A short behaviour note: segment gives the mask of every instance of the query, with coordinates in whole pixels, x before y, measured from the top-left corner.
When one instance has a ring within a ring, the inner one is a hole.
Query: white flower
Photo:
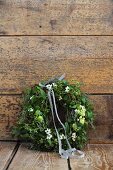
[[[32,100],[33,96],[32,97],[31,95],[30,100]]]
[[[76,139],[76,133],[72,133],[72,140],[75,141]]]
[[[74,133],[76,132],[72,133],[72,137],[76,138],[74,137],[76,137],[76,133]]]
[[[71,139],[74,141],[77,139],[73,138]]]
[[[57,87],[57,84],[56,83],[52,83],[53,87]]]
[[[49,90],[53,89],[52,88],[52,86],[53,85],[50,84],[46,85],[46,88]]]
[[[62,97],[60,95],[59,100],[62,100]]]
[[[51,139],[52,137],[51,133],[51,129],[48,129],[48,127],[45,131],[47,135],[47,139]]]
[[[75,111],[75,113],[79,114],[80,112],[81,111],[77,109],[73,110]]]
[[[51,129],[46,128],[48,129],[45,130],[46,134],[50,135],[49,134],[51,133]]]
[[[71,90],[70,89],[68,85],[65,89],[65,93],[66,91],[67,93]]]
[[[63,139],[66,139],[65,135],[63,134],[61,134],[60,137],[61,141]]]
[[[51,133],[50,135],[49,133],[47,136],[47,139],[51,139],[52,137]]]
[[[29,112],[33,112],[33,108],[29,108],[28,110]]]

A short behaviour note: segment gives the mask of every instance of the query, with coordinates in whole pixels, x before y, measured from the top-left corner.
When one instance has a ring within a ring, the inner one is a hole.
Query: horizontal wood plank
[[[111,95],[91,95],[90,98],[92,102],[93,103],[94,103],[95,122],[94,124],[95,126],[95,130],[89,130],[89,142],[92,143],[113,143],[113,106],[113,96]],[[0,139],[8,139],[12,140],[13,139],[11,135],[11,127],[16,124],[17,119],[18,121],[18,116],[20,112],[20,104],[22,101],[22,100],[21,96],[16,96],[12,95],[6,96],[8,95],[4,95],[0,96],[0,119]]]
[[[17,153],[9,167],[9,170],[15,170],[16,167],[16,170],[42,170],[46,169],[51,170],[49,169],[53,170],[51,169],[57,170],[61,170],[63,169],[68,170],[67,160],[63,159],[62,159],[57,155],[59,154],[54,153],[40,152],[33,150],[28,149],[25,144],[22,144],[19,149]]]
[[[19,115],[21,109],[20,105],[21,101],[21,96],[0,96],[0,140],[8,140],[12,139],[13,140],[11,133],[12,126],[14,126],[18,118],[18,114]]]
[[[111,0],[98,0],[94,1],[90,0],[82,1],[84,0],[75,0],[77,1],[69,0],[50,0],[40,1],[34,0],[30,1],[26,0],[1,0],[0,3],[0,34],[3,35],[113,35],[113,1]]]
[[[91,95],[93,96],[89,96],[94,106],[95,121],[94,123],[95,129],[90,129],[88,134],[89,138],[89,143],[113,143],[113,112],[113,95]]]
[[[6,170],[4,168],[6,167],[8,160],[9,160],[12,153],[16,144],[11,142],[0,142],[0,170]]]
[[[113,168],[113,144],[106,144],[108,145],[104,144],[105,145],[99,144],[100,145],[96,144],[98,145],[88,145],[86,149],[84,150],[85,152],[85,157],[81,159],[72,159],[70,160],[71,164],[72,170],[97,170],[95,169],[102,170],[108,170],[106,169],[112,170]]]
[[[60,36],[52,37],[47,37],[43,36],[39,37],[27,36],[29,37],[0,37],[0,62],[1,66],[0,71],[0,93],[6,94],[17,93],[22,93],[23,89],[27,87],[35,84],[42,80],[45,80],[53,76],[61,74],[65,72],[66,74],[66,78],[70,81],[73,79],[79,81],[84,82],[84,87],[83,88],[86,92],[93,93],[113,93],[113,77],[112,79],[113,71],[113,37],[111,36],[102,37],[96,36],[95,37],[91,36],[79,36],[75,37],[71,36],[58,37]]]

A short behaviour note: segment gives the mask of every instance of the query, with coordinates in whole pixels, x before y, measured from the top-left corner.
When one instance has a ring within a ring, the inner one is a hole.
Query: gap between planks
[[[17,143],[13,150],[11,154],[4,167],[3,170],[8,170],[9,167],[15,156],[20,146],[20,143],[18,141]]]
[[[15,170],[15,167],[18,170],[22,170],[20,169],[26,170],[30,169],[37,170],[42,170],[46,169],[51,170],[49,169],[54,170],[60,170],[64,169],[66,170],[70,170],[69,167],[67,160],[63,159],[61,159],[59,155],[57,154],[59,153],[49,152],[42,152],[34,150],[28,149],[28,145],[25,144],[27,143],[22,143],[19,148],[15,155],[13,160],[10,164],[8,168],[9,169],[4,169],[7,170]]]
[[[25,37],[30,36],[28,37],[33,36],[39,37],[44,36],[49,36],[47,37],[52,36],[50,37],[55,36],[53,37],[57,36],[62,37],[66,36],[71,37],[72,36],[79,37],[77,36],[83,37],[88,36],[86,37],[90,36],[88,37],[92,36],[96,37],[97,36],[104,37],[109,36],[113,36],[113,35],[108,34],[104,35],[100,34],[94,35],[93,34],[87,35],[89,34],[84,35],[78,34],[80,35],[72,35],[74,34],[70,35],[66,35],[68,34],[62,35],[57,34],[53,35],[49,34],[44,34],[36,35],[38,34],[34,35],[36,34],[31,35],[27,34],[26,35],[22,34],[24,35],[20,34],[16,35],[9,34],[7,35],[0,35],[0,37],[17,37],[22,36],[20,37],[25,36],[27,36]]]
[[[73,169],[77,168],[77,170],[82,168],[86,168],[86,167],[90,170],[90,168],[94,168],[100,167],[104,170],[108,167],[111,168],[113,168],[112,160],[113,158],[111,157],[112,155],[113,149],[113,145],[105,144],[90,144],[86,147],[85,152],[86,156],[82,160],[70,159],[67,160],[67,166],[68,170],[75,170]],[[22,150],[19,143],[17,143],[12,153],[3,170],[14,169],[14,167],[16,168],[17,161],[20,155],[21,157],[25,152],[26,154],[26,150]],[[99,155],[99,159],[102,161],[102,165],[100,164],[98,164],[98,160],[97,158]],[[37,167],[36,160],[34,166],[34,170]],[[29,157],[27,157],[28,158],[24,160],[20,157],[23,161],[28,160]],[[31,154],[29,152],[33,153],[30,151],[28,151],[27,155]],[[22,168],[24,164],[22,165],[20,164],[20,168]],[[60,163],[62,163],[58,161],[58,165]],[[37,158],[33,157],[35,161],[35,159]],[[21,161],[20,159],[20,163],[23,163]],[[30,168],[31,168],[31,166],[27,166]],[[106,162],[106,165],[103,164]],[[42,154],[41,152],[38,154]],[[41,167],[39,168],[43,168],[45,167]],[[47,163],[51,164],[50,162]],[[111,156],[109,154],[110,152]],[[25,157],[26,157],[26,155],[25,153]],[[32,153],[31,156],[33,156]],[[15,159],[15,160],[12,159],[16,158]],[[91,160],[89,159],[90,157],[91,159]],[[27,168],[26,166],[25,170]],[[50,167],[52,168],[49,164]],[[60,157],[59,159],[61,159]],[[11,164],[11,168],[10,166]],[[60,168],[62,168],[61,166]],[[18,170],[20,170],[19,168]],[[104,160],[105,159],[107,160]],[[52,162],[53,164],[53,161]],[[18,165],[17,166],[18,168]]]
[[[16,92],[18,93],[0,93],[0,96],[17,96],[21,97],[23,94],[24,93],[20,93]],[[86,93],[86,95],[87,95],[91,96],[89,95],[96,96],[101,95],[102,96],[106,96],[110,95],[113,96],[113,93]]]
[[[72,170],[71,163],[70,164],[70,159],[68,157],[67,162],[68,166],[68,170]]]

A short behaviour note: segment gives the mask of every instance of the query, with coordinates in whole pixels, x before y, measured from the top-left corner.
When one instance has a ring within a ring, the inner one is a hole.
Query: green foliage
[[[43,151],[57,151],[58,149],[58,142],[55,130],[53,126],[50,106],[47,94],[47,89],[43,88],[38,85],[35,86],[26,90],[23,96],[23,100],[22,111],[16,126],[13,129],[12,134],[20,139],[28,141],[32,142],[31,143],[31,148],[37,149]],[[69,141],[73,148],[74,147],[79,148],[83,148],[87,141],[87,131],[90,124],[92,125],[93,123],[94,118],[93,109],[91,104],[87,96],[80,89],[80,85],[77,81],[73,84],[69,84],[66,80],[62,80],[62,81],[57,80],[55,83],[52,83],[52,87],[54,91],[59,114],[59,116],[64,115],[65,119],[63,123],[64,123]],[[66,141],[65,140],[64,131],[60,125],[58,127],[59,134],[60,134],[64,149],[67,149]],[[63,112],[59,111],[63,109]]]

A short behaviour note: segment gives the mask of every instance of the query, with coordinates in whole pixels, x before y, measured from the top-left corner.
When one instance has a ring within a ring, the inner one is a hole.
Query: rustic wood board
[[[22,144],[19,149],[14,158],[12,163],[10,165],[8,170],[15,170],[16,167],[16,170],[45,170],[45,169],[50,170],[61,170],[63,169],[68,170],[68,165],[66,160],[65,159],[61,159],[58,154],[54,153],[41,152],[33,150],[28,149],[26,146],[27,145]]]
[[[90,96],[90,98],[94,104],[95,121],[95,130],[89,130],[89,133],[90,143],[108,143],[113,142],[113,95],[94,95]]]
[[[0,96],[0,140],[4,140],[3,139],[5,140],[12,139],[11,130],[12,126],[16,123],[19,113],[21,109],[20,106],[21,100],[21,96],[14,96],[16,95],[10,96],[6,95],[4,96]]]
[[[77,1],[71,0],[47,0],[41,1],[34,0],[30,1],[26,0],[1,0],[0,3],[0,34],[3,35],[113,35],[113,1],[111,0],[94,0],[96,1],[88,0],[75,0]]]
[[[113,168],[113,144],[106,144],[108,145],[104,144],[98,144],[100,145],[96,144],[98,145],[88,145],[88,146],[85,150],[85,157],[80,159],[72,159],[70,160],[71,164],[72,170],[98,170],[96,169],[101,170],[108,170],[106,169],[112,170]]]
[[[113,71],[113,37],[111,36],[102,37],[98,36],[93,37],[93,36],[71,36],[58,37],[60,36],[53,37],[49,37],[43,36],[39,37],[27,36],[21,37],[0,37],[0,54],[1,52],[0,61],[1,66],[0,77],[1,81],[0,82],[0,93],[6,94],[17,93],[21,93],[23,89],[40,81],[44,79],[45,80],[53,76],[61,74],[65,72],[66,74],[66,78],[71,81],[72,79],[83,82],[85,84],[83,88],[86,92],[93,93],[113,93],[113,77],[112,79]]]
[[[89,141],[90,143],[95,142],[109,143],[113,143],[113,103],[113,96],[111,95],[90,95],[90,97],[92,101],[92,103],[94,103],[95,122],[95,130],[89,130]],[[21,109],[20,108],[20,104],[22,100],[21,95],[20,96],[18,95],[3,95],[1,96],[0,97],[0,104],[1,102],[0,109],[0,139],[13,139],[11,135],[11,128],[16,122],[18,118],[19,113]]]
[[[6,170],[3,168],[6,167],[8,160],[9,160],[12,153],[16,144],[15,143],[7,142],[0,142],[0,170],[4,170],[2,169]]]

